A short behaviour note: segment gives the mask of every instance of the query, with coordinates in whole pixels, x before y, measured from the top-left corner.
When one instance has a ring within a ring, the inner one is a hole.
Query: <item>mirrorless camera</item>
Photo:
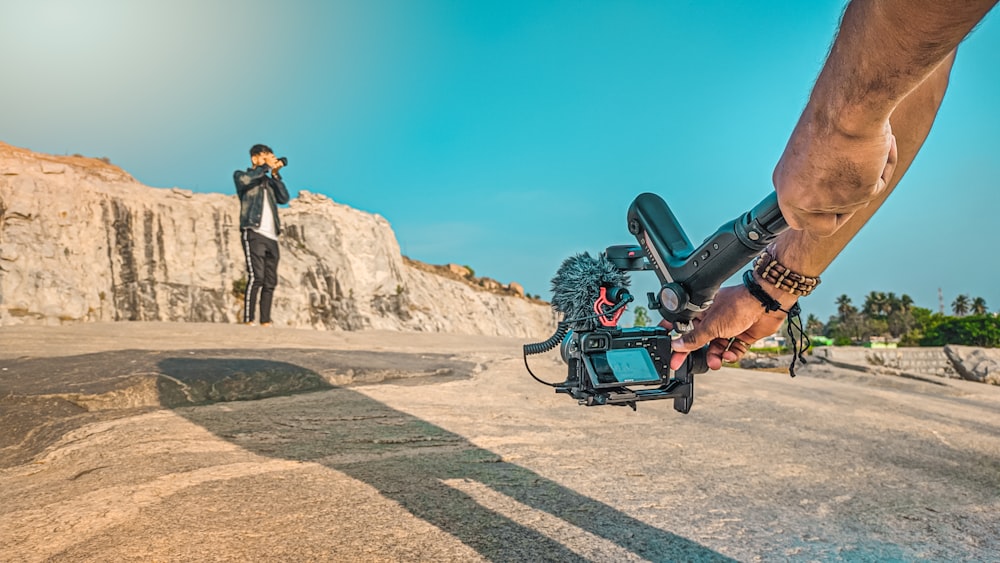
[[[653,193],[639,194],[627,211],[627,228],[640,244],[611,246],[596,259],[585,253],[566,260],[553,279],[553,308],[565,315],[554,335],[544,342],[524,346],[525,366],[533,378],[575,398],[581,406],[627,405],[634,409],[638,401],[674,398],[674,410],[688,413],[694,401],[694,374],[707,372],[706,348],[690,353],[676,371],[670,369],[671,333],[663,326],[620,328],[617,323],[626,305],[634,299],[628,291],[630,271],[654,271],[661,284],[659,292],[647,294],[650,311],[658,311],[676,332],[690,332],[694,322],[712,303],[722,283],[736,273],[788,227],[777,204],[777,196],[773,192],[749,211],[724,225],[697,247],[692,244],[664,200]],[[568,365],[568,378],[559,384],[544,382],[531,372],[526,356],[550,351],[558,345],[564,362]]]

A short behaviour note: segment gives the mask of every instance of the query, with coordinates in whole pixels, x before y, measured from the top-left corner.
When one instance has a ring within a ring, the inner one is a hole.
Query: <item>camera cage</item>
[[[704,349],[691,353],[678,370],[671,370],[669,365],[672,351],[670,331],[662,326],[622,328],[616,323],[625,306],[633,298],[622,288],[602,288],[598,303],[611,304],[607,294],[616,294],[619,300],[609,308],[599,307],[595,316],[600,322],[594,323],[587,329],[570,330],[568,321],[561,322],[555,334],[543,343],[524,345],[526,369],[537,381],[554,387],[557,393],[571,395],[582,406],[616,405],[631,407],[634,411],[638,401],[674,399],[674,409],[683,414],[689,412],[694,400],[694,374],[707,372]],[[565,381],[556,384],[543,381],[533,374],[527,364],[527,355],[547,352],[557,346],[569,370]],[[638,245],[619,245],[607,248],[605,255],[614,266],[623,271],[643,271],[652,269]]]
[[[592,331],[569,332],[564,339],[561,349],[561,354],[569,369],[569,375],[566,381],[555,386],[556,392],[570,395],[584,406],[615,405],[628,405],[634,410],[638,401],[674,399],[674,409],[682,413],[688,413],[694,400],[693,358],[689,358],[681,369],[672,372],[669,367],[671,349],[669,332],[664,327],[653,327],[613,328],[598,328]]]
[[[543,343],[524,345],[525,366],[535,379],[577,399],[580,405],[628,405],[635,409],[638,401],[674,398],[674,409],[686,414],[690,409],[694,398],[694,374],[707,372],[706,348],[690,353],[678,370],[670,370],[671,342],[669,332],[662,327],[622,329],[616,325],[622,309],[633,298],[625,290],[616,304],[608,295],[613,291],[602,287],[594,308],[601,327],[571,332],[567,320],[561,322],[555,334]],[[772,192],[749,211],[726,223],[697,247],[692,244],[667,204],[657,194],[643,193],[635,198],[627,212],[627,228],[640,244],[609,246],[605,252],[606,259],[620,271],[654,271],[661,284],[660,292],[648,294],[650,309],[658,311],[679,333],[691,331],[694,320],[711,305],[722,283],[738,271],[788,227],[778,205],[776,193]],[[569,366],[569,377],[561,384],[547,383],[534,376],[527,364],[527,355],[549,351],[561,343],[562,358]]]

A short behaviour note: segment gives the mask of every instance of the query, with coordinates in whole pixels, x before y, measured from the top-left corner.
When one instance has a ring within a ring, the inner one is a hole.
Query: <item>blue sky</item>
[[[529,292],[549,297],[549,280],[567,255],[633,242],[625,227],[625,213],[634,196],[648,190],[664,196],[692,240],[698,241],[755,204],[771,190],[770,175],[820,69],[844,5],[839,1],[459,1],[455,0],[257,1],[38,0],[5,6],[1,22],[0,141],[42,152],[107,157],[147,185],[232,193],[231,171],[247,166],[249,145],[263,141],[291,160],[284,175],[291,191],[314,191],[390,220],[405,255],[428,262],[468,264],[480,275],[522,283]],[[824,275],[824,283],[802,306],[824,319],[835,311],[834,298],[846,292],[858,305],[871,290],[908,293],[920,306],[937,309],[939,287],[948,306],[958,293],[984,297],[992,311],[1000,308],[999,270],[992,226],[1000,208],[1000,17],[994,11],[961,48],[949,91],[931,136],[896,193]],[[640,293],[655,288],[652,273],[632,276]]]

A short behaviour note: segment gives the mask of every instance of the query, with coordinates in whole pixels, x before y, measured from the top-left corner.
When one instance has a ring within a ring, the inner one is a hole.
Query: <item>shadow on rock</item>
[[[9,359],[3,361],[0,373],[0,467],[26,462],[73,429],[92,422],[117,418],[143,409],[170,408],[228,401],[251,400],[328,389],[336,385],[355,383],[371,383],[400,378],[423,381],[439,381],[469,377],[476,364],[456,360],[445,354],[411,354],[388,352],[274,348],[252,351],[225,349],[176,350],[168,352],[153,350],[117,350],[69,356]]]
[[[641,557],[652,560],[729,560],[720,554],[690,540],[643,523],[607,505],[584,496],[528,470],[502,460],[499,455],[475,446],[462,437],[349,389],[331,386],[326,392],[263,401],[228,403],[225,409],[208,407],[178,408],[175,412],[243,449],[270,457],[319,463],[368,484],[415,516],[450,534],[492,561],[579,561],[591,559],[583,548],[571,549],[557,538],[518,522],[482,500],[483,492],[495,502],[525,506],[548,514]],[[214,396],[213,381],[258,381],[252,374],[280,375],[308,386],[324,379],[316,372],[292,363],[264,360],[163,358],[158,371],[179,384],[166,393],[181,393],[185,385],[194,399]],[[249,397],[257,393],[249,387],[231,390],[234,396]]]
[[[260,359],[214,359],[168,358],[159,362],[159,377],[157,381],[158,398],[162,406],[173,407],[221,402],[251,400],[331,388],[329,384],[315,371],[291,364]]]

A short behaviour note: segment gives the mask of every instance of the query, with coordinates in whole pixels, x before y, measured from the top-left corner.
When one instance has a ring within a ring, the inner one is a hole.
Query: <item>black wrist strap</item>
[[[790,376],[795,377],[794,367],[797,360],[807,363],[804,355],[811,345],[811,340],[805,332],[801,318],[801,309],[797,301],[788,309],[782,309],[780,302],[769,295],[753,277],[753,271],[747,269],[743,276],[743,283],[750,294],[758,300],[767,312],[780,311],[787,314],[787,333],[792,346],[793,355],[789,370]],[[793,328],[797,331],[797,335],[793,332]]]
[[[753,272],[750,270],[746,270],[743,276],[743,283],[751,295],[757,299],[765,309],[766,312],[783,311],[780,302],[770,296],[757,282],[753,277]],[[797,302],[793,307],[797,306]],[[791,314],[787,311],[784,312]]]

